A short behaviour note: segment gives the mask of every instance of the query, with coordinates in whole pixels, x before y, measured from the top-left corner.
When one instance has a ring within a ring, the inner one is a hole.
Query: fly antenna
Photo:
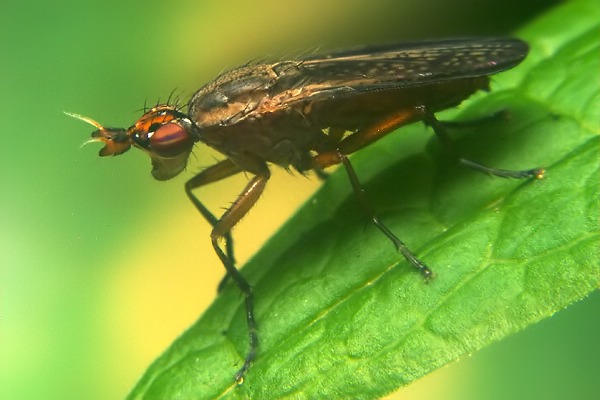
[[[67,112],[68,111],[63,111],[64,114],[71,117],[82,121],[94,126],[95,127],[99,130],[104,130],[105,128],[98,122],[88,117],[79,114]]]

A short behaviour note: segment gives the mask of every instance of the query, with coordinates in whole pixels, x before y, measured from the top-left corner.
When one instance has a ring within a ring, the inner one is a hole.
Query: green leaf
[[[256,313],[260,336],[259,353],[243,384],[236,386],[232,379],[249,347],[242,298],[234,285],[229,285],[197,323],[186,332],[148,370],[129,398],[170,398],[187,399],[218,398],[375,398],[401,387],[446,364],[551,315],[592,292],[599,286],[599,143],[600,100],[599,69],[600,6],[582,1],[565,4],[528,26],[520,36],[531,44],[531,54],[521,66],[493,78],[492,93],[478,95],[444,117],[470,119],[508,108],[511,117],[457,132],[457,147],[477,160],[501,168],[523,169],[542,165],[548,169],[545,179],[524,181],[496,179],[452,164],[428,129],[419,124],[406,127],[356,154],[351,160],[380,219],[434,270],[438,276],[427,285],[376,229],[367,223],[355,199],[343,170],[336,171],[317,193],[241,271],[254,286]]]

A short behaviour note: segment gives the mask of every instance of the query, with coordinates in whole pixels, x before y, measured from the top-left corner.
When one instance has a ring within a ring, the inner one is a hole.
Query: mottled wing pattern
[[[273,65],[273,69],[278,75],[276,88],[281,91],[296,88],[295,95],[288,98],[287,104],[309,100],[321,100],[368,91],[396,89],[436,83],[449,80],[490,75],[513,67],[524,59],[528,51],[528,44],[516,39],[486,39],[476,40],[470,39],[407,43],[374,48],[363,48],[326,55],[308,57],[298,61],[281,62]]]

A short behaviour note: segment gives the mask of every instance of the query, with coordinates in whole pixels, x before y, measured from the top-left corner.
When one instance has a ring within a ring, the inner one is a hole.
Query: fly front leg
[[[232,261],[221,248],[219,244],[220,240],[230,235],[231,230],[247,213],[256,202],[262,193],[270,176],[268,168],[265,164],[263,170],[259,175],[254,176],[237,199],[226,211],[220,219],[216,223],[211,234],[211,241],[214,249],[227,271],[228,276],[233,280],[245,297],[245,305],[249,339],[249,349],[242,366],[235,375],[235,380],[240,383],[243,381],[243,377],[246,372],[255,358],[258,347],[258,341],[257,326],[254,314],[252,286],[245,279],[235,266]]]
[[[507,178],[515,178],[519,179],[533,177],[539,179],[543,178],[545,172],[543,168],[537,168],[525,170],[510,170],[491,168],[463,157],[455,148],[452,141],[449,136],[446,128],[449,126],[466,126],[476,124],[481,121],[461,122],[450,124],[444,122],[440,122],[433,113],[425,112],[424,122],[432,128],[444,146],[447,150],[460,164],[487,174]],[[495,114],[492,118],[498,118]]]
[[[218,219],[202,203],[193,193],[193,190],[205,185],[224,179],[237,173],[241,172],[241,168],[228,159],[226,159],[204,170],[186,182],[185,187],[186,194],[200,213],[210,224],[213,228],[218,224]],[[225,233],[225,246],[228,259],[235,265],[234,251],[233,246],[233,240],[230,232]],[[227,281],[228,276],[226,273],[218,286],[217,291],[221,292]]]
[[[186,184],[185,189],[190,199],[199,211],[212,226],[211,239],[212,246],[226,270],[227,274],[218,287],[221,289],[227,277],[231,278],[243,294],[245,298],[245,311],[248,329],[249,343],[249,350],[240,369],[235,375],[235,380],[241,383],[246,372],[255,358],[258,346],[257,326],[254,316],[252,288],[235,266],[233,255],[233,244],[231,234],[232,228],[243,218],[256,202],[262,193],[267,182],[270,177],[270,172],[267,166],[263,161],[249,157],[243,159],[244,169],[255,175],[235,201],[220,218],[216,218],[198,199],[192,192],[193,189],[218,181],[242,171],[241,167],[229,159],[220,162],[208,168],[189,180]],[[221,248],[219,241],[225,240],[225,251]]]

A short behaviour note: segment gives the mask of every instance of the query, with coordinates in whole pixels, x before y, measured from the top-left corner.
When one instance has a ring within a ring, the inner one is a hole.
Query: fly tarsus
[[[228,258],[221,248],[218,243],[220,236],[213,236],[212,241],[213,247],[218,256],[225,267],[227,271],[227,275],[233,280],[245,298],[245,311],[248,329],[249,349],[244,359],[242,367],[238,370],[234,376],[234,380],[240,385],[243,381],[244,376],[254,360],[258,349],[258,330],[254,313],[253,293],[251,285],[247,281]]]

